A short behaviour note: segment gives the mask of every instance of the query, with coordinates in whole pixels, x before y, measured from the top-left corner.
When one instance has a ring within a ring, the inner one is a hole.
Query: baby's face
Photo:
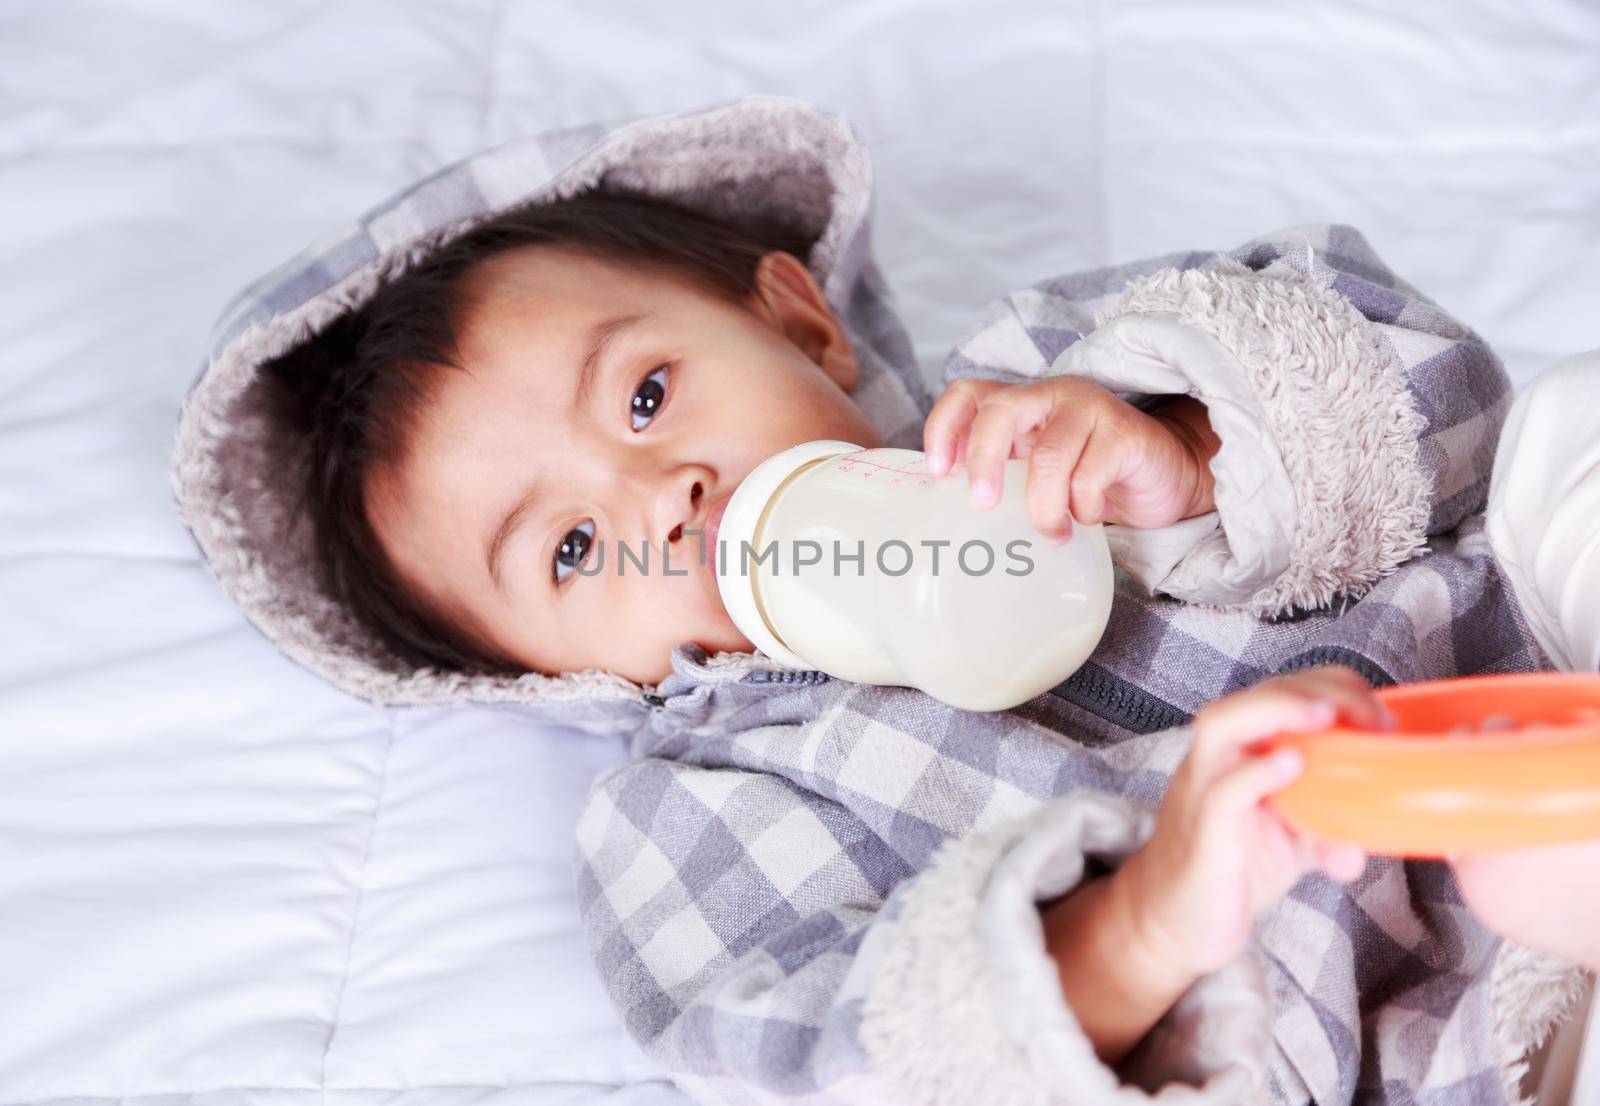
[[[767,254],[759,275],[768,303],[732,304],[665,272],[608,262],[557,246],[533,246],[497,256],[474,273],[468,297],[475,305],[460,326],[462,372],[443,369],[399,463],[372,473],[367,490],[368,516],[399,573],[446,615],[530,669],[553,673],[600,667],[646,684],[666,677],[674,645],[692,641],[711,651],[751,649],[720,603],[710,552],[693,533],[759,462],[790,445],[827,437],[875,447],[882,441],[848,393],[857,371],[851,346],[804,267],[786,254]],[[597,326],[610,333],[588,373],[582,368]],[[618,575],[619,542],[641,559],[649,547],[648,572],[629,559]],[[663,574],[662,547],[669,547],[671,575]]]

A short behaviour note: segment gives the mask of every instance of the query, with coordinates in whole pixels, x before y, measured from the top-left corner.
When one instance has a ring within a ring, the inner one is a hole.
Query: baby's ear
[[[850,391],[858,381],[859,369],[852,343],[810,272],[795,256],[783,251],[770,251],[763,256],[757,267],[755,301],[757,310],[765,314],[773,324],[827,374],[843,390]]]

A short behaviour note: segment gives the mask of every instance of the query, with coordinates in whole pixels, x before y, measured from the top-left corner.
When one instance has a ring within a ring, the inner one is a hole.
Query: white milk
[[[1000,710],[1022,703],[1066,679],[1093,652],[1108,622],[1113,592],[1113,566],[1101,526],[1074,525],[1071,540],[1059,546],[1039,534],[1028,521],[1023,500],[1027,461],[1007,461],[1003,499],[988,511],[970,507],[964,466],[945,476],[929,475],[922,452],[891,448],[864,450],[844,441],[809,442],[767,460],[739,485],[724,514],[718,540],[719,588],[739,630],[773,659],[858,682],[914,686],[951,705],[972,710]]]

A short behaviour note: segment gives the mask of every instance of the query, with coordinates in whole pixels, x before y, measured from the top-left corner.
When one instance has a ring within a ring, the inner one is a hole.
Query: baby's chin
[[[755,645],[747,639],[736,633],[730,638],[721,638],[714,640],[695,641],[706,653],[714,655],[719,652],[736,653],[747,653],[755,651]]]
[[[721,652],[734,653],[753,652],[755,648],[754,644],[742,635],[723,609],[719,608],[716,614],[716,624],[712,629],[693,636],[690,640],[709,654],[714,655]]]
[[[703,630],[683,637],[683,641],[697,646],[710,655],[721,653],[746,653],[755,651],[755,645],[742,635],[719,603],[714,612],[706,612],[711,616],[702,622]],[[670,646],[666,652],[667,658],[664,664],[662,679],[672,671],[670,657],[673,650]],[[659,682],[658,678],[649,682]]]
[[[668,635],[657,648],[649,649],[649,661],[643,661],[637,655],[629,659],[618,658],[610,663],[604,658],[590,667],[618,675],[642,685],[658,684],[673,673],[671,656],[679,644],[693,644],[709,654],[752,652],[756,647],[739,632],[720,605],[715,612],[707,612],[711,617],[695,620],[702,628],[698,630],[690,628]]]

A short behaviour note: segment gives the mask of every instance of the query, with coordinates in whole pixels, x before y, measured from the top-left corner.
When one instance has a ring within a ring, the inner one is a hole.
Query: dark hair
[[[813,237],[779,221],[732,226],[668,200],[638,194],[593,192],[507,211],[450,241],[414,268],[383,286],[365,306],[334,321],[320,334],[263,366],[273,413],[286,432],[305,441],[300,507],[309,519],[321,585],[403,661],[418,666],[510,673],[522,670],[468,628],[455,625],[404,584],[378,538],[366,511],[365,486],[370,470],[401,457],[416,415],[425,408],[441,370],[460,367],[457,343],[467,277],[486,260],[508,250],[536,244],[561,244],[603,259],[664,269],[721,298],[740,303],[755,290],[757,265],[764,253],[778,248],[807,262]]]

